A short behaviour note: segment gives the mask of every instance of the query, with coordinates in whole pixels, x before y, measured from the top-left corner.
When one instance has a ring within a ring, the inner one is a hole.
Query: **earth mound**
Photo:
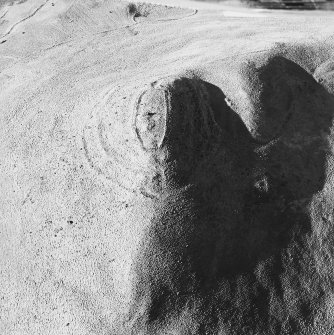
[[[177,1],[177,5],[189,3],[190,9],[118,1],[26,0],[0,6],[0,182],[1,186],[0,207],[0,333],[8,335],[72,334],[93,335],[185,335],[296,335],[330,335],[334,333],[333,309],[334,209],[333,111],[334,101],[333,66],[333,20],[329,13],[257,11],[202,4],[196,9],[199,2]]]

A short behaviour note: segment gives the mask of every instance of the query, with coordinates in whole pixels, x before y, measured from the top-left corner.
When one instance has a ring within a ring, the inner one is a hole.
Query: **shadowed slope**
[[[239,334],[249,334],[249,330],[278,334],[285,328],[295,333],[302,330],[310,320],[321,295],[320,285],[307,299],[305,284],[311,278],[315,282],[320,278],[311,273],[303,260],[306,256],[313,263],[305,238],[312,233],[311,219],[306,206],[317,192],[322,190],[325,178],[326,141],[322,133],[328,133],[332,117],[333,98],[308,74],[296,64],[284,58],[274,57],[259,68],[250,68],[246,78],[249,90],[261,92],[258,96],[249,95],[254,107],[252,119],[258,130],[254,140],[240,119],[226,104],[224,95],[216,86],[194,79],[179,79],[150,93],[142,107],[149,119],[162,112],[168,130],[160,133],[158,142],[155,133],[142,135],[153,156],[162,151],[165,159],[158,164],[168,171],[168,162],[173,162],[173,182],[168,192],[156,202],[156,215],[143,238],[134,267],[134,299],[128,322],[135,334],[140,329],[149,334],[174,329],[183,334],[186,329],[192,334],[201,334],[206,329],[210,334],[219,329],[219,322]],[[187,313],[189,325],[182,327],[179,317]],[[267,144],[256,144],[267,140],[270,132],[277,139]],[[169,105],[160,104],[164,92],[169,98]],[[280,306],[273,310],[272,299]],[[265,75],[268,71],[276,73],[273,77]],[[293,278],[298,272],[298,284]],[[294,297],[292,301],[286,300],[288,295]],[[162,105],[170,107],[159,110]],[[197,91],[199,86],[204,94]],[[258,80],[250,81],[255,76]]]

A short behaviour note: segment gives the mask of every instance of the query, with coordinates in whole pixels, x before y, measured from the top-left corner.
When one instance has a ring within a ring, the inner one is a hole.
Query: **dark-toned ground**
[[[236,6],[243,6],[253,8],[281,9],[282,10],[330,10],[330,11],[334,10],[334,0],[314,0],[316,1],[300,0],[248,0],[233,1],[227,0],[194,0],[196,1],[225,4]]]

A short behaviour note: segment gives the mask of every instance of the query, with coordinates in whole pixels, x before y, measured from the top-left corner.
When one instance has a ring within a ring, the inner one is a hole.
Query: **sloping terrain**
[[[0,333],[8,335],[67,334],[97,335],[184,334],[250,335],[291,334],[316,335],[333,334],[333,255],[333,129],[334,95],[333,20],[330,14],[291,14],[238,10],[222,7],[186,8],[109,0],[103,1],[29,1],[3,5],[0,10],[0,211]]]

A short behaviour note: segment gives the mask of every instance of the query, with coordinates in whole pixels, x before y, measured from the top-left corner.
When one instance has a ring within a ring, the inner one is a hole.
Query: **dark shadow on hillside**
[[[215,119],[221,130],[219,137],[213,137],[214,144],[204,158],[198,146],[198,162],[192,161],[193,170],[182,177],[182,185],[187,183],[189,187],[166,197],[157,205],[156,216],[146,234],[134,268],[136,278],[135,301],[129,319],[137,320],[136,324],[156,324],[180,312],[191,298],[203,296],[204,301],[224,281],[235,287],[239,276],[248,276],[251,285],[255,283],[254,270],[261,261],[271,260],[271,276],[275,290],[279,285],[279,277],[282,272],[281,256],[291,244],[302,244],[305,237],[311,230],[311,221],[305,209],[313,196],[324,187],[327,143],[324,134],[328,134],[332,121],[333,97],[303,69],[295,63],[282,57],[274,57],[260,70],[262,80],[271,80],[267,74],[277,67],[286,69],[281,73],[283,82],[290,83],[292,90],[289,121],[282,119],[284,126],[276,140],[266,146],[253,139],[241,119],[226,103],[224,94],[217,86],[201,81],[209,95]],[[253,305],[239,312],[241,319],[246,312],[249,323],[265,316],[269,297],[267,291],[257,289],[245,293],[253,296]],[[178,138],[179,128],[175,124],[174,142],[169,145],[178,147],[177,153],[186,149],[182,141],[184,134]],[[226,295],[218,308],[235,309],[235,297]],[[195,79],[182,78],[174,87],[179,88],[187,85]],[[263,100],[271,91],[272,83],[264,82]],[[274,105],[286,97],[275,91],[275,99],[268,99]],[[265,154],[259,155],[256,150],[261,146]],[[171,110],[180,111],[172,101]],[[302,317],[309,317],[306,311]],[[258,114],[267,122],[271,121]],[[198,127],[198,135],[203,130]],[[267,108],[274,107],[264,103]],[[200,112],[194,109],[194,115]]]

